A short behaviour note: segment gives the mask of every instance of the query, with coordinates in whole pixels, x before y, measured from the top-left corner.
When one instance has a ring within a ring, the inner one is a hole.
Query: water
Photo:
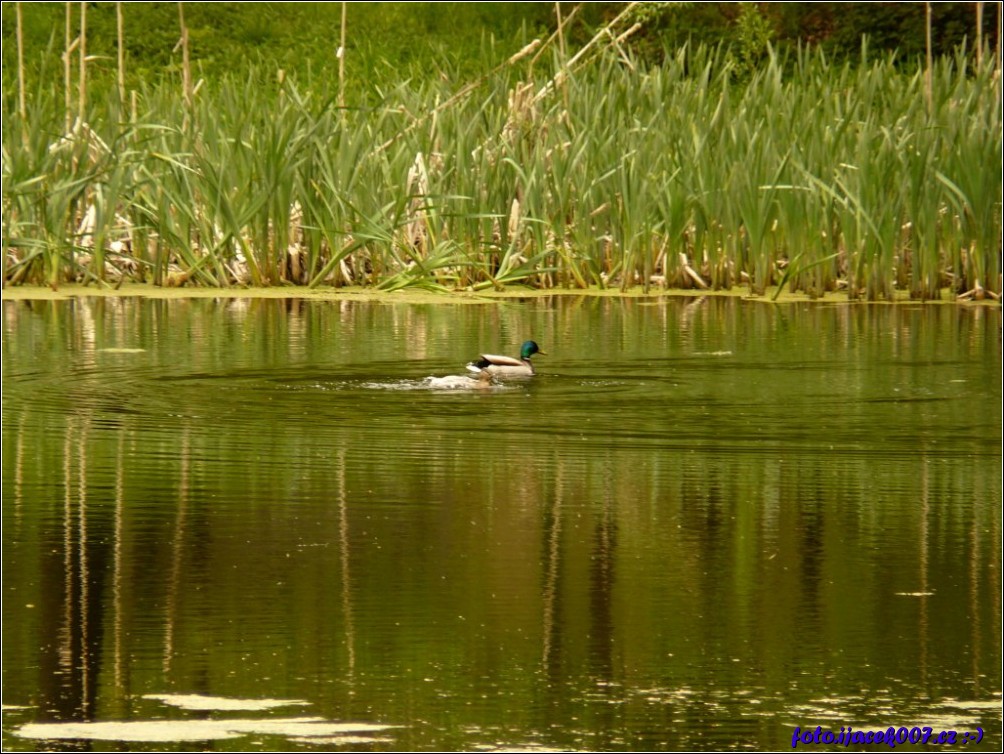
[[[660,300],[573,297],[478,304],[417,304],[229,299],[174,300],[108,299],[3,303],[3,679],[5,751],[108,745],[131,751],[191,747],[193,737],[216,749],[522,750],[791,748],[793,730],[886,730],[889,726],[985,733],[979,748],[1001,747],[1001,312],[992,307],[784,305],[728,299]],[[537,377],[478,390],[455,380],[481,351],[512,353],[529,337],[541,343]],[[82,721],[136,723],[126,728],[32,727]]]

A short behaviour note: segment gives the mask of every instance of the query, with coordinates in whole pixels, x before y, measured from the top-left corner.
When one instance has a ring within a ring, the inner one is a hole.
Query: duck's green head
[[[535,354],[548,355],[541,350],[536,342],[531,340],[523,342],[521,349],[521,358],[527,360]]]

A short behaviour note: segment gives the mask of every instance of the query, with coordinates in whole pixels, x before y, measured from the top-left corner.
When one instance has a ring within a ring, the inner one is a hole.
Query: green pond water
[[[960,748],[992,750],[1002,747],[1001,311],[992,307],[783,305],[732,299],[620,299],[564,297],[458,305],[243,299],[159,300],[128,298],[3,303],[3,740],[5,750],[246,750],[630,750],[791,749],[794,731],[954,731]],[[488,389],[450,388],[427,378],[457,375],[482,351],[515,354],[527,337],[539,341],[538,376]],[[890,751],[888,744],[858,744],[849,748]]]

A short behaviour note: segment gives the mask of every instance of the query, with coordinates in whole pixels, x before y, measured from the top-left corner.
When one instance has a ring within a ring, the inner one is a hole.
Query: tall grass
[[[261,68],[204,86],[187,102],[178,87],[154,86],[134,96],[136,119],[126,116],[116,89],[90,90],[84,120],[67,134],[60,90],[44,87],[27,95],[27,117],[17,115],[18,99],[5,91],[3,147],[5,282],[53,285],[80,280],[101,285],[132,278],[167,285],[368,285],[389,289],[418,286],[441,290],[526,284],[543,287],[746,287],[756,295],[780,285],[815,296],[844,287],[852,297],[883,299],[904,291],[917,298],[937,298],[946,287],[958,295],[999,295],[1001,287],[1001,107],[997,72],[968,70],[964,57],[940,60],[932,71],[932,106],[926,108],[923,76],[900,73],[891,58],[839,66],[805,50],[789,61],[772,58],[750,80],[736,83],[726,51],[697,48],[648,71],[621,55],[603,55],[550,83],[564,61],[516,61],[463,92],[438,77],[371,90],[368,99],[339,108],[339,86],[302,91],[291,77],[282,78],[277,96]]]

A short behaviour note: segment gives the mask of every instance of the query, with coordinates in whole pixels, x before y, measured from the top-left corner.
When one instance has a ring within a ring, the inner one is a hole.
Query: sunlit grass
[[[138,94],[136,119],[121,117],[116,91],[91,99],[86,122],[66,135],[60,91],[43,89],[30,95],[27,120],[13,115],[16,99],[5,92],[3,228],[6,282],[51,285],[80,281],[101,285],[130,280],[209,286],[344,285],[441,290],[500,288],[517,282],[538,287],[745,287],[758,296],[778,284],[815,296],[844,287],[853,298],[887,299],[906,289],[915,298],[933,298],[944,288],[977,297],[1000,293],[1001,115],[999,88],[993,73],[971,74],[961,58],[941,61],[934,71],[934,107],[925,106],[922,76],[900,73],[889,59],[838,67],[809,52],[792,61],[771,60],[751,81],[736,84],[724,53],[698,48],[649,71],[621,57],[601,57],[545,90],[553,71],[516,62],[442,108],[456,91],[440,79],[405,83],[341,110],[333,91],[302,91],[288,78],[275,96],[258,69],[200,89],[187,122],[181,92],[163,85]]]

